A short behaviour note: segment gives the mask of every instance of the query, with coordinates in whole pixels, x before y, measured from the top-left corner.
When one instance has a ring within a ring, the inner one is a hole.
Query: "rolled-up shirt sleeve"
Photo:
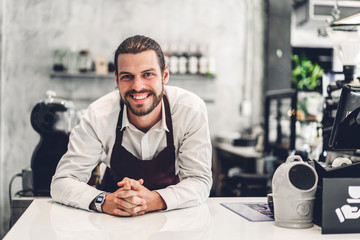
[[[174,126],[178,128],[173,130],[178,132],[177,136],[181,138],[178,142],[180,144],[178,149],[177,160],[179,172],[178,173],[180,179],[179,183],[157,191],[163,198],[167,205],[167,210],[169,210],[188,207],[200,204],[206,200],[209,196],[212,183],[212,174],[211,170],[212,154],[211,140],[209,130],[207,112],[204,101],[195,109],[192,107],[186,108],[179,112],[179,119],[183,118],[182,124]],[[175,112],[173,119],[177,117]],[[182,135],[178,133],[182,131]]]
[[[79,124],[72,131],[70,135],[70,139],[67,152],[63,156],[59,162],[55,174],[52,179],[51,186],[51,196],[55,201],[75,207],[89,210],[89,204],[101,191],[87,184],[93,170],[97,165],[103,153],[103,146],[93,127],[95,124],[91,123],[94,121],[93,116],[92,109],[88,108],[85,112]]]

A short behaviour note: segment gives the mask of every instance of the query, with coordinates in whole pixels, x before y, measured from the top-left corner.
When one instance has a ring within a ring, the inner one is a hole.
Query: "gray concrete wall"
[[[2,27],[0,36],[1,50],[1,86],[0,124],[1,130],[0,153],[0,211],[1,215],[0,238],[7,230],[10,213],[8,195],[8,185],[11,177],[30,164],[31,155],[40,137],[30,125],[30,113],[35,104],[44,97],[46,90],[53,89],[60,96],[72,99],[77,105],[82,107],[116,87],[113,79],[65,79],[50,78],[53,50],[60,47],[89,49],[95,54],[101,54],[111,59],[118,44],[127,37],[136,34],[142,34],[152,37],[161,43],[179,41],[204,43],[209,46],[209,53],[217,59],[217,77],[213,80],[177,81],[172,84],[187,88],[212,101],[208,103],[210,126],[212,136],[223,131],[237,131],[261,120],[262,105],[261,100],[263,45],[263,8],[261,0],[147,0],[132,1],[128,0],[51,0],[0,0],[0,7]],[[252,102],[251,115],[240,114],[240,105],[245,98]],[[19,189],[21,184],[18,178],[14,183],[13,193]]]

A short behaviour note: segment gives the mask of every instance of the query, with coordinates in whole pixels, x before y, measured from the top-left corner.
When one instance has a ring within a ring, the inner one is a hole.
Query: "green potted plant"
[[[300,56],[296,55],[292,55],[292,57],[291,58],[294,64],[294,67],[292,71],[292,77],[291,79],[296,89],[301,90],[308,90],[312,91],[316,90],[320,85],[321,87],[321,78],[323,74],[323,70],[317,63],[313,63],[309,60],[307,59],[305,55]]]

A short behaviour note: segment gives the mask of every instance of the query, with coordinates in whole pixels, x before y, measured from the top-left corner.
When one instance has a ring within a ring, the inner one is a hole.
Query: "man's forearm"
[[[94,198],[102,192],[99,190],[86,184],[87,183],[80,182],[74,179],[68,178],[59,178],[52,181],[51,186],[51,196],[55,201],[78,208],[83,208],[81,209],[89,210],[89,205]]]
[[[149,199],[147,199],[145,198],[146,201],[148,206],[147,212],[159,210],[163,210],[167,208],[166,204],[164,200],[159,193],[155,191],[151,191],[151,194]]]
[[[157,190],[157,192],[161,195],[164,200],[166,204],[166,210],[170,210],[180,208],[185,208],[198,205],[204,202],[208,197],[210,192],[211,184],[211,177],[207,180],[203,179],[189,178],[181,181],[177,184],[173,186],[170,186],[166,188]]]

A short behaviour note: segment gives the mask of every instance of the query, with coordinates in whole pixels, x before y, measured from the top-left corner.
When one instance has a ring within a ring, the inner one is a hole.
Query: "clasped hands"
[[[137,216],[145,214],[147,212],[158,210],[166,208],[166,204],[160,195],[155,191],[151,191],[143,186],[144,179],[136,180],[125,177],[122,181],[118,182],[119,189],[113,193],[107,194],[104,203],[102,207],[104,212],[112,215],[125,216]]]

